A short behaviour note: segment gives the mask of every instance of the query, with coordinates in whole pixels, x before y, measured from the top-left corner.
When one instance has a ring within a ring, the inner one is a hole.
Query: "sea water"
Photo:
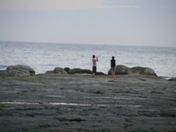
[[[102,72],[107,73],[110,68],[110,61],[112,56],[115,56],[117,66],[118,65],[124,65],[130,67],[139,66],[152,68],[156,72],[158,76],[172,77],[176,77],[176,48],[170,47],[159,47],[137,46],[110,45],[76,44],[49,43],[22,42],[12,42],[0,41],[0,70],[3,70],[7,68],[7,66],[12,65],[23,64],[31,67],[38,73],[44,73],[47,71],[52,70],[56,67],[60,67],[64,68],[66,67],[73,68],[92,69],[92,55],[96,55],[99,60],[97,64],[97,70]]]

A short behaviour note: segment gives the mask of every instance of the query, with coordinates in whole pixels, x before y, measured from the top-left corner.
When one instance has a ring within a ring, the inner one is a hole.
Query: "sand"
[[[172,132],[176,131],[176,81],[171,82],[159,77],[153,77],[138,75],[118,75],[114,77],[110,76],[97,76],[94,78],[90,75],[86,74],[68,75],[46,74],[22,77],[0,77],[0,132],[49,132],[75,132],[79,131],[92,132],[148,132]]]

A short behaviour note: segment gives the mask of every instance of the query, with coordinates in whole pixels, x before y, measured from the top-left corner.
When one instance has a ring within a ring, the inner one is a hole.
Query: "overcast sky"
[[[165,46],[176,46],[176,0],[0,0],[0,40],[9,41],[21,41],[44,42],[69,43],[98,44],[107,44],[130,45],[142,45]]]

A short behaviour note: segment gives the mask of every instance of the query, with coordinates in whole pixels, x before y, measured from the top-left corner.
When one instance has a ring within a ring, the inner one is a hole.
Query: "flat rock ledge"
[[[176,132],[176,82],[170,82],[161,78],[151,76],[147,76],[139,74],[110,76],[98,76],[93,79],[91,75],[77,74],[79,75],[66,74],[63,75],[59,72],[64,72],[63,69],[57,68],[53,68],[56,73],[48,74],[44,74],[22,77],[10,77],[0,78],[0,132]]]

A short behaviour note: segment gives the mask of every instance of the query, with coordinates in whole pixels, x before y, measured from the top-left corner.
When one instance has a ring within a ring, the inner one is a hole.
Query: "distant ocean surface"
[[[97,66],[97,70],[102,72],[107,73],[110,68],[110,60],[112,56],[115,56],[117,66],[118,65],[124,65],[130,67],[138,66],[147,67],[154,69],[158,76],[172,77],[176,77],[176,48],[166,47],[154,47],[132,46],[106,45],[102,45],[68,44],[41,43],[27,42],[10,42],[0,41],[0,70],[4,70],[10,65],[22,64],[27,65],[31,67],[38,73],[44,73],[49,70],[53,70],[55,67],[59,67],[66,68],[64,67],[75,68],[79,68],[92,69],[92,55],[95,54],[99,59]]]

